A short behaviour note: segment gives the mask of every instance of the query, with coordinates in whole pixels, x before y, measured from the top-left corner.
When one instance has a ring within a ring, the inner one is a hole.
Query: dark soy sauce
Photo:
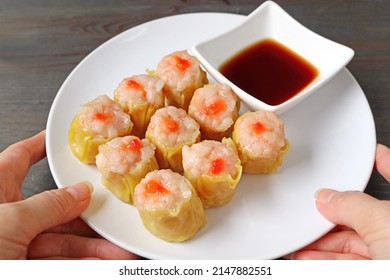
[[[270,105],[278,105],[290,99],[314,80],[319,72],[315,66],[282,44],[272,39],[265,39],[254,44],[244,49],[224,63],[220,68],[220,72],[232,82],[243,90],[260,100]]]

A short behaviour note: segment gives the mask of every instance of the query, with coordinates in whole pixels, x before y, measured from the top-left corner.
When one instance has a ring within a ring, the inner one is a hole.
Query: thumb
[[[390,243],[390,202],[378,200],[362,192],[354,191],[339,192],[334,190],[326,189],[321,189],[316,194],[316,204],[318,209],[323,216],[331,222],[340,225],[345,225],[355,230],[362,238],[368,247],[373,257],[380,258],[384,247],[389,247]]]
[[[38,234],[50,228],[70,221],[81,215],[82,212],[88,207],[93,189],[92,185],[88,182],[82,182],[61,189],[46,191],[19,202],[17,202],[18,206],[18,215],[16,222],[19,224],[20,230],[24,231],[26,237],[31,240]]]
[[[390,148],[387,147],[381,144],[378,144],[377,147],[376,151],[375,166],[379,173],[389,182],[390,182],[390,168],[389,170],[390,162]]]

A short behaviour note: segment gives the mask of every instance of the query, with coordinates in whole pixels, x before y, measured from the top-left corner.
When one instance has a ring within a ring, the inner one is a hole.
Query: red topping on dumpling
[[[137,138],[133,138],[135,139],[132,139],[126,143],[125,149],[132,152],[135,152],[140,150],[142,146],[141,141]]]
[[[113,117],[113,114],[111,113],[103,113],[97,112],[94,114],[94,118],[100,121],[104,121],[108,120],[108,119]]]
[[[150,194],[164,195],[168,193],[169,191],[165,188],[158,182],[154,180],[149,180],[145,185],[145,193]]]
[[[223,173],[222,172],[224,168],[224,160],[221,158],[217,158],[211,161],[211,170],[210,170],[213,175],[217,175],[221,173]]]
[[[217,115],[218,114],[225,109],[226,105],[224,101],[220,99],[219,99],[217,100],[216,100],[205,108],[205,113],[209,116]]]
[[[165,128],[167,128],[168,131],[173,132],[177,130],[179,126],[177,122],[173,119],[169,117],[163,117],[163,124]]]
[[[184,71],[186,71],[189,66],[191,65],[190,61],[189,61],[186,59],[182,58],[178,56],[175,56],[176,62],[176,66],[179,70]]]
[[[128,88],[137,90],[143,92],[145,91],[143,85],[136,81],[136,80],[131,79],[127,81],[127,86]]]
[[[256,134],[261,134],[265,129],[265,128],[261,122],[257,122],[255,123],[254,123],[252,127],[252,131]]]

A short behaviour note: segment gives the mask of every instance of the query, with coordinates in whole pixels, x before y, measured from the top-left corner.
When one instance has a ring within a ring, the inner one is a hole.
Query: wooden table
[[[72,0],[0,0],[0,150],[17,141],[32,135],[45,128],[50,107],[53,100],[62,83],[75,66],[88,54],[101,44],[117,34],[137,25],[154,19],[177,14],[199,12],[223,12],[247,15],[264,1],[236,1],[231,0],[219,1],[189,1],[181,0],[164,1],[156,0],[146,1],[134,0],[125,1],[105,0],[86,1]],[[344,1],[326,0],[279,0],[278,4],[299,21],[314,31],[328,38],[349,46],[354,49],[356,53],[348,68],[358,81],[366,95],[372,110],[376,124],[378,142],[390,145],[390,4],[384,0],[348,0]],[[43,160],[32,168],[23,185],[24,195],[29,196],[47,189],[55,188],[55,184],[50,172],[47,161]],[[368,184],[366,192],[380,199],[390,199],[390,184],[374,171]]]

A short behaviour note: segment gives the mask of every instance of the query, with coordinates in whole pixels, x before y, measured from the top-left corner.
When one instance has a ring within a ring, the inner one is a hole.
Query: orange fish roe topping
[[[126,143],[125,148],[126,150],[131,152],[135,152],[140,150],[142,146],[141,141],[137,138],[133,138],[135,139],[132,139]]]
[[[158,182],[154,180],[149,180],[145,185],[145,193],[147,194],[156,195],[154,194],[160,195],[164,195],[170,192],[165,188]]]
[[[253,132],[258,135],[265,131],[265,128],[261,122],[257,122],[253,124],[252,129]]]
[[[164,127],[168,129],[168,131],[172,132],[177,131],[177,130],[179,126],[177,122],[173,119],[169,117],[164,117],[162,118]]]
[[[113,117],[113,113],[109,112],[111,113],[103,113],[97,112],[94,114],[94,118],[97,120],[102,121],[106,121],[111,118]]]
[[[224,101],[220,99],[219,99],[217,100],[216,100],[207,106],[205,107],[205,111],[206,115],[211,116],[219,114],[219,113],[225,109],[226,105]]]
[[[217,175],[221,173],[223,173],[222,172],[224,168],[224,160],[221,158],[217,158],[211,161],[211,166],[210,170],[213,175]]]
[[[133,79],[129,79],[131,80],[128,80],[126,84],[129,89],[133,89],[143,92],[145,92],[145,90],[142,84],[141,84],[135,80]]]
[[[191,64],[189,60],[182,58],[178,56],[175,56],[176,63],[176,67],[180,70],[182,71],[186,71],[187,69]]]

